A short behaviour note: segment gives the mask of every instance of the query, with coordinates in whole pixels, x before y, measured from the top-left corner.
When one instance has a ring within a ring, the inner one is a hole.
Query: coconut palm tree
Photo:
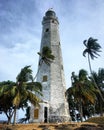
[[[98,40],[91,37],[87,40],[84,40],[83,43],[84,44],[86,48],[83,52],[83,55],[85,58],[87,53],[88,55],[88,61],[91,75],[92,75],[93,81],[95,85],[95,87],[99,90],[99,94],[101,97],[104,102],[104,99],[98,87],[92,74],[92,69],[91,64],[90,57],[93,61],[95,57],[96,59],[99,55],[100,57],[99,52],[101,52],[101,47],[97,41],[98,41]]]
[[[52,53],[51,49],[47,46],[45,46],[42,48],[42,52],[38,52],[38,53],[41,58],[40,57],[39,65],[40,65],[44,62],[49,65],[54,59],[55,58],[53,54]]]
[[[36,106],[39,105],[40,99],[36,96],[35,92],[39,94],[41,94],[41,89],[42,87],[40,83],[39,82],[35,82],[33,81],[32,70],[29,68],[32,66],[26,66],[22,69],[21,70],[16,79],[16,83],[11,85],[9,88],[9,85],[6,86],[7,88],[4,92],[2,97],[2,94],[0,99],[2,100],[4,99],[5,104],[7,101],[6,99],[10,100],[10,104],[11,103],[9,107],[12,107],[14,111],[13,112],[14,116],[14,120],[13,122],[15,125],[16,115],[16,110],[20,108],[24,108],[22,107],[29,101]],[[3,87],[5,87],[4,85]],[[11,101],[10,99],[11,97]]]
[[[100,47],[99,43],[97,43],[98,40],[91,37],[87,40],[84,40],[83,43],[84,44],[86,48],[83,52],[83,55],[85,58],[87,53],[88,55],[88,59],[90,71],[92,74],[91,62],[90,61],[90,57],[93,61],[95,57],[96,59],[99,55],[100,57],[99,52],[101,52],[100,48],[101,50],[101,45]]]
[[[100,90],[102,95],[104,95],[104,69],[103,68],[99,68],[98,73],[97,73],[93,71],[92,75],[93,75],[94,78],[96,83]],[[103,114],[104,102],[103,102],[101,97],[98,95],[97,96],[98,98],[97,105],[99,109],[97,110],[100,110],[100,115],[103,116]],[[104,96],[103,97],[104,99]]]
[[[32,70],[29,68],[32,66],[25,66],[18,75],[16,79],[17,79],[16,84],[16,86],[12,89],[15,89],[15,96],[13,100],[13,104],[15,107],[14,122],[15,124],[16,114],[16,110],[18,107],[22,107],[20,106],[21,104],[22,101],[22,104],[26,102],[27,101],[29,101],[36,106],[39,105],[40,99],[32,92],[36,92],[40,94],[41,94],[41,89],[42,87],[40,83],[36,82],[33,81]]]
[[[12,123],[11,122],[11,119],[13,115],[14,111],[12,102],[13,98],[13,96],[12,96],[6,93],[9,93],[7,92],[11,90],[12,86],[13,86],[17,83],[10,81],[2,81],[4,82],[0,82],[0,107],[2,111],[3,112],[4,112],[8,119],[8,124]]]
[[[41,51],[42,52],[38,52],[38,54],[40,57],[39,63],[39,67],[36,75],[34,79],[35,80],[40,69],[43,63],[48,64],[46,65],[50,65],[54,59],[55,57],[52,53],[51,49],[47,46],[44,46]]]
[[[68,95],[72,95],[74,98],[74,99],[77,103],[79,108],[80,116],[81,121],[83,121],[83,112],[82,105],[86,103],[88,101],[94,104],[96,99],[95,91],[96,91],[94,87],[90,81],[89,79],[88,81],[87,72],[88,71],[86,71],[82,69],[83,70],[80,70],[78,75],[74,75],[76,74],[73,72],[72,73],[72,78],[71,76],[72,82],[72,87],[71,87],[66,91],[70,94]]]

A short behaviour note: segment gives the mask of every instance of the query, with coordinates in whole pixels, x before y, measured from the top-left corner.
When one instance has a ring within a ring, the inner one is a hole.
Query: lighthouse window
[[[34,119],[38,119],[39,113],[39,109],[35,109],[34,112]]]
[[[46,82],[47,80],[47,75],[44,75],[43,78],[43,82]]]
[[[47,33],[49,30],[49,28],[47,28],[46,31]]]
[[[61,69],[63,70],[63,65],[61,65]]]
[[[54,23],[54,20],[52,20],[52,23]]]

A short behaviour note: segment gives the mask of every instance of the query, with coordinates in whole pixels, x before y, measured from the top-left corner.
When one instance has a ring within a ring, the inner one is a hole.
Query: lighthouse
[[[61,45],[59,31],[59,22],[55,12],[51,9],[49,9],[45,14],[42,21],[42,36],[41,41],[40,52],[42,52],[42,48],[47,46],[48,47],[50,48],[55,58],[50,64],[46,64],[44,61],[41,65],[41,67],[39,63],[38,67],[37,82],[40,82],[42,85],[42,92],[43,96],[40,97],[42,101],[39,107],[34,107],[33,105],[31,106],[30,121],[33,122],[68,122],[70,119],[69,110],[65,92],[66,92],[66,88],[63,63],[61,48]],[[39,62],[41,58],[42,57],[39,57]]]

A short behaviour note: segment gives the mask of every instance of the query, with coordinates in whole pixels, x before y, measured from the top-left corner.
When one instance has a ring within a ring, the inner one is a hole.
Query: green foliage
[[[72,82],[72,86],[73,87],[69,88],[69,93],[75,97],[73,98],[77,101],[80,101],[80,98],[83,102],[83,103],[87,100],[88,100],[92,103],[94,103],[96,98],[95,91],[96,93],[96,90],[93,85],[91,81],[88,79],[87,75],[87,71],[86,71],[82,69],[81,71],[80,69],[78,76],[74,74],[76,73],[72,73],[72,77],[71,78]]]
[[[100,114],[102,116],[104,112],[104,103],[102,99],[99,94],[99,90],[95,87],[95,85],[93,81],[92,75],[93,75],[94,78],[97,84],[97,85],[101,91],[101,92],[104,98],[104,88],[103,90],[104,82],[104,69],[102,68],[100,68],[97,73],[95,72],[91,73],[93,74],[90,76],[88,76],[87,71],[86,71],[82,69],[80,70],[78,75],[75,74],[75,72],[72,72],[71,80],[72,82],[72,86],[70,88],[69,87],[67,91],[69,106],[69,108],[71,112],[72,119],[76,118],[75,117],[75,110],[78,110],[80,112],[81,108],[78,108],[82,106],[83,117],[86,118],[87,115],[88,118],[94,115],[95,114]],[[78,105],[79,104],[81,105]]]
[[[101,52],[101,45],[100,47],[99,43],[97,43],[98,40],[91,37],[87,40],[84,40],[83,43],[84,44],[86,48],[83,52],[83,54],[84,58],[87,53],[88,55],[88,60],[90,72],[91,73],[93,82],[95,86],[98,90],[99,91],[99,95],[102,99],[104,103],[104,99],[102,94],[98,86],[97,85],[97,84],[94,78],[92,72],[93,74],[92,69],[90,61],[90,57],[93,61],[93,59],[98,57],[99,55],[100,57],[99,52]]]
[[[80,118],[82,121],[82,116],[86,115],[89,116],[89,113],[87,113],[89,109],[89,108],[91,105],[92,103],[92,107],[94,105],[97,99],[96,95],[97,91],[97,89],[96,89],[91,81],[88,76],[87,71],[86,71],[83,69],[80,70],[78,75],[75,75],[75,72],[72,72],[71,80],[72,82],[72,86],[69,88],[68,88],[67,92],[68,96],[69,108],[70,106],[73,108],[70,108],[72,111],[76,109],[77,110],[78,110],[80,114]],[[84,107],[86,106],[87,111],[84,110]]]
[[[13,95],[11,94],[14,92],[11,92],[12,88],[15,84],[14,82],[10,81],[2,81],[4,82],[0,82],[0,106],[1,110],[5,113],[8,119],[8,123],[12,122],[11,121],[11,118],[13,114],[13,111],[14,107],[12,103],[13,99]]]
[[[99,68],[98,72],[94,72],[94,70],[92,74],[99,89],[104,99],[104,69],[103,68]],[[104,109],[104,102],[99,94],[97,94],[97,99],[98,99],[95,106],[96,108],[96,113],[100,113],[101,117],[103,115]],[[92,78],[91,77],[91,79],[92,79]]]
[[[100,47],[99,43],[97,43],[98,40],[91,37],[87,40],[84,40],[83,43],[84,44],[86,48],[83,52],[83,56],[85,56],[87,52],[88,55],[90,55],[91,59],[97,58],[97,56],[101,56],[99,54],[99,52],[101,52],[100,48],[101,50],[101,45]]]
[[[40,83],[36,82],[33,81],[32,71],[30,67],[32,66],[26,66],[22,69],[21,70],[16,79],[17,79],[16,83],[15,83],[11,81],[4,81],[0,83],[0,106],[7,116],[8,118],[8,123],[9,121],[13,115],[14,113],[14,118],[16,113],[16,111],[15,113],[16,109],[24,108],[22,107],[27,106],[27,102],[29,101],[35,105],[39,105],[40,99],[34,94],[36,93],[41,94],[42,87]]]
[[[98,72],[94,72],[93,70],[92,74],[96,82],[96,83],[100,89],[101,90],[103,90],[104,86],[104,69],[103,68],[99,68]]]
[[[39,63],[40,65],[44,62],[49,65],[54,59],[55,58],[53,54],[52,53],[51,49],[47,46],[45,46],[43,47],[41,52],[38,52],[38,53],[41,58]]]
[[[29,68],[32,66],[25,66],[25,67],[21,69],[21,71],[18,75],[16,79],[17,79],[17,82],[24,82],[33,81],[32,72],[33,71]]]

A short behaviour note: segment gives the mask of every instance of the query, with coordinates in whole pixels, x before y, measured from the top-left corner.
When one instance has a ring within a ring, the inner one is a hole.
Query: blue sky
[[[48,0],[0,0],[0,81],[9,80],[15,81],[17,75],[20,71],[25,65],[32,65],[32,69],[35,77],[37,69],[38,61],[38,57],[37,52],[39,52],[41,39],[42,27],[41,23],[42,19],[46,12],[49,8],[53,8],[59,20],[60,37],[61,41],[62,52],[64,64],[65,76],[67,88],[71,86],[70,81],[71,71],[75,71],[77,74],[79,70],[83,68],[89,72],[87,58],[82,57],[82,53],[84,49],[83,40],[87,39],[90,37],[97,38],[99,43],[102,47],[101,57],[92,61],[93,70],[97,71],[100,68],[104,68],[104,0]]]

